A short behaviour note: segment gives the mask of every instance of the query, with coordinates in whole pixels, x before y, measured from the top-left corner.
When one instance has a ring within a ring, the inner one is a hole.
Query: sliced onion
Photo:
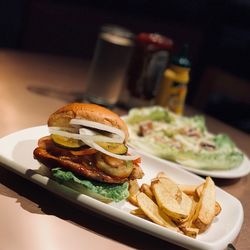
[[[86,132],[89,134],[85,134],[86,130],[79,129],[80,134],[72,133],[67,131],[63,131],[56,127],[49,127],[50,134],[54,134],[66,137],[83,141],[85,144],[105,154],[118,159],[130,161],[128,160],[135,160],[139,158],[139,156],[135,155],[120,155],[112,153],[106,150],[97,144],[96,142],[102,141],[103,142],[110,142],[121,143],[121,137],[119,138],[111,138],[106,136],[100,135],[94,132],[90,135],[92,133]],[[123,134],[124,135],[123,131],[121,131]],[[96,134],[97,135],[94,135],[92,134]]]
[[[90,135],[93,136],[98,134],[98,133],[90,129],[84,128],[80,128],[79,131],[80,134]]]
[[[64,137],[80,140],[82,140],[81,135],[79,134],[69,132],[55,129],[52,127],[50,127],[49,130],[51,134],[59,135]]]
[[[54,134],[69,138],[80,140],[84,142],[89,141],[108,142],[117,143],[121,143],[119,138],[112,138],[94,133],[92,133],[97,135],[83,134],[81,129],[79,130],[80,134],[73,133],[65,131],[50,127],[49,130],[51,134]]]
[[[113,138],[108,137],[99,135],[93,136],[86,135],[82,135],[84,139],[89,140],[96,142],[100,142],[115,143],[121,143],[119,139]]]
[[[80,128],[72,127],[57,127],[51,126],[50,128],[49,126],[49,131],[54,130],[52,131],[57,131],[55,130],[60,131],[65,131],[73,133],[78,132],[78,129]]]
[[[109,132],[120,137],[121,142],[123,142],[125,138],[125,133],[121,130],[117,128],[103,124],[96,122],[86,120],[82,119],[71,119],[70,124],[75,125],[81,125],[86,127],[90,127],[96,129],[98,129],[104,131]]]
[[[121,143],[124,141],[122,140],[121,142],[121,138],[116,136],[114,137],[110,137],[102,135],[94,131],[89,130],[89,129],[88,129],[83,128],[79,129],[79,134],[84,135],[87,140],[88,138],[94,141],[107,142],[117,143]]]

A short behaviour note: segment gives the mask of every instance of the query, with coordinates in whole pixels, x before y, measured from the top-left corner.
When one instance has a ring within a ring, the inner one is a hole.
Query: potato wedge
[[[165,178],[159,178],[151,183],[152,190],[156,199],[157,203],[162,210],[172,219],[176,222],[178,223],[182,223],[185,219],[187,219],[190,213],[192,206],[192,200],[184,193],[179,189],[178,185],[168,178],[163,177]]]
[[[215,204],[215,216],[218,216],[220,213],[222,209],[219,203],[216,201]]]
[[[200,232],[204,232],[211,224],[215,216],[215,185],[213,181],[210,177],[207,177],[204,186],[200,195],[200,199],[197,205],[197,207],[193,220],[193,225],[199,228]]]
[[[204,186],[204,183],[200,184],[200,185],[196,187],[195,192],[198,197],[200,197]]]
[[[130,213],[134,215],[139,215],[137,216],[141,215],[145,215],[145,214],[141,208],[137,208],[135,209],[130,211]]]
[[[161,178],[163,177],[164,179],[164,177],[167,178],[169,177],[163,172],[159,172],[157,175],[156,179]]]
[[[197,186],[193,185],[188,185],[178,184],[178,186],[182,192],[186,193],[188,195],[192,195],[192,196],[196,195],[196,190]]]
[[[210,177],[206,178],[205,182],[198,186],[194,185],[189,185],[177,184],[161,171],[155,178],[151,180],[151,186],[145,183],[139,186],[137,181],[130,181],[128,201],[139,208],[130,211],[131,214],[154,222],[159,225],[166,227],[175,231],[193,238],[197,238],[197,235],[205,231],[212,223],[215,216],[219,214],[221,210],[221,206],[215,199],[215,185],[213,181]]]
[[[166,217],[164,219],[161,215],[161,212],[159,208],[145,193],[141,192],[137,195],[137,200],[139,207],[147,216],[150,219],[157,224],[168,228],[177,232],[181,232],[179,228],[172,222],[170,218]]]
[[[151,185],[146,184],[142,184],[140,188],[140,191],[145,193],[148,197],[154,201],[155,201],[155,198],[150,186]]]
[[[138,183],[136,179],[134,180],[130,180],[129,183],[129,195],[127,199],[129,200],[127,201],[130,201],[133,205],[138,206],[137,202],[137,198],[136,197],[139,192],[140,192],[140,188]]]
[[[184,222],[178,225],[181,231],[186,235],[193,238],[196,238],[199,233],[199,229],[195,227],[193,227],[193,219],[197,206],[198,202],[193,198],[192,199],[192,208],[189,215],[187,220]]]
[[[194,199],[190,198],[192,199],[192,207],[191,209],[188,217],[187,220],[186,220],[182,223],[181,223],[178,225],[181,229],[182,231],[182,228],[188,228],[192,227],[192,223],[196,210],[198,202]]]
[[[196,189],[195,192],[198,197],[200,197],[202,191],[204,186],[204,183],[200,184]],[[222,209],[219,203],[216,201],[215,204],[215,216],[219,215],[219,213],[220,213]]]
[[[142,209],[138,208],[137,209],[131,210],[130,213],[136,216],[146,219],[148,219],[148,218],[145,213],[144,213]]]
[[[196,238],[199,232],[199,229],[198,228],[188,227],[184,227],[180,230],[182,230],[184,234],[190,237],[195,238]]]

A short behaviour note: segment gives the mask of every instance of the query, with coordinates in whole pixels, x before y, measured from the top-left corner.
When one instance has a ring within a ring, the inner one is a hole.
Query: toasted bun
[[[108,109],[101,106],[95,104],[81,103],[71,103],[59,109],[55,113],[51,114],[48,120],[48,127],[68,127],[72,126],[69,123],[71,119],[83,119],[96,122],[110,126],[115,127],[121,130],[125,133],[125,141],[128,137],[128,130],[127,126],[123,120],[115,113]]]

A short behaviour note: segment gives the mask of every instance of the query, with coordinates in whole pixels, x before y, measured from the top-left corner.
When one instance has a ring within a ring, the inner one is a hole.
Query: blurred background
[[[250,133],[250,76],[249,72],[250,62],[250,23],[249,19],[250,7],[250,0],[202,0],[198,1],[192,0],[128,0],[124,1],[98,0],[0,0],[0,47],[31,52],[58,55],[81,58],[89,60],[93,57],[97,36],[102,25],[108,23],[120,25],[129,29],[136,34],[142,32],[158,32],[174,40],[174,52],[179,50],[184,43],[188,43],[190,47],[189,55],[192,62],[190,82],[188,86],[188,94],[186,103],[243,131]]]

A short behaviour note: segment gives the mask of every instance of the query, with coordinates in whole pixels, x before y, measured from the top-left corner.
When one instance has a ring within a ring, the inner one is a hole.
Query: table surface
[[[51,193],[5,169],[0,166],[0,240],[1,244],[0,249],[54,249],[101,249],[129,249],[184,249],[154,237],[125,226],[93,213],[89,210],[83,209],[56,196]],[[66,58],[57,56],[29,53],[7,50],[0,50],[0,102],[1,122],[0,137],[22,129],[45,124],[49,115],[58,108],[69,102],[80,100],[85,89],[85,82],[88,65],[84,60],[73,58]],[[230,180],[215,179],[217,185],[240,200],[244,209],[244,223],[241,231],[234,244],[237,249],[246,249],[250,244],[250,201],[248,193],[250,189],[250,180],[249,175],[242,178]],[[250,157],[249,141],[250,136],[210,117],[206,117],[209,130],[216,133],[221,132],[228,133],[243,151]]]

